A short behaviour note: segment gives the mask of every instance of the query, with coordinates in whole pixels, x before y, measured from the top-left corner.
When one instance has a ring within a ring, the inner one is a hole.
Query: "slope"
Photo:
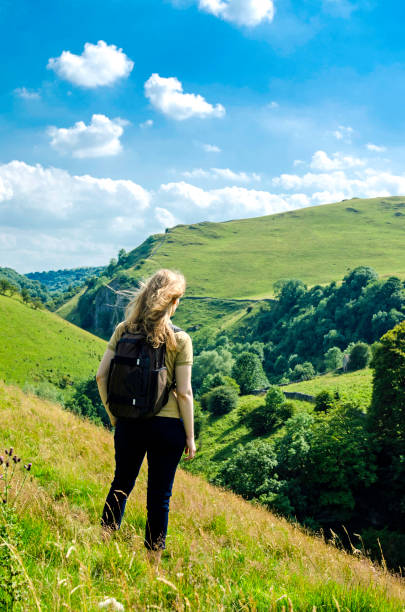
[[[0,384],[0,437],[5,448],[11,446],[22,460],[18,465],[32,461],[32,470],[16,503],[23,531],[23,544],[19,554],[31,585],[29,595],[31,610],[97,610],[104,597],[114,597],[127,610],[231,610],[316,612],[327,610],[399,612],[405,606],[405,590],[402,582],[358,553],[356,558],[259,507],[227,491],[215,487],[179,468],[174,485],[166,550],[163,555],[160,576],[146,564],[143,543],[145,512],[147,465],[143,464],[133,493],[128,501],[122,528],[113,541],[103,545],[99,532],[99,519],[113,474],[113,436],[108,432],[50,403],[25,394],[17,388]]]
[[[20,385],[28,381],[38,382],[45,381],[64,389],[73,382],[87,378],[91,373],[95,371],[105,349],[105,342],[80,328],[64,320],[55,314],[45,310],[35,310],[24,304],[17,298],[0,296],[0,378]]]
[[[311,285],[341,280],[348,269],[361,265],[373,266],[380,276],[395,275],[405,279],[405,260],[403,248],[405,237],[405,197],[391,197],[348,201],[305,208],[278,214],[219,223],[204,222],[191,225],[179,225],[168,230],[162,243],[132,274],[134,278],[151,273],[160,267],[178,268],[184,273],[188,281],[188,295],[230,298],[254,298],[271,297],[273,292],[273,282],[281,278],[298,278]]]

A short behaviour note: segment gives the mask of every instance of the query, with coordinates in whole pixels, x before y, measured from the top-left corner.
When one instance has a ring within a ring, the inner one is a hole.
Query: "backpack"
[[[168,401],[170,389],[175,388],[175,375],[173,371],[173,381],[169,388],[167,381],[167,369],[165,365],[166,343],[157,348],[152,347],[142,332],[133,333],[125,331],[117,343],[115,355],[110,364],[107,383],[107,400],[110,411],[114,416],[141,420],[145,420],[154,416]],[[183,331],[182,329],[170,323],[174,332]]]

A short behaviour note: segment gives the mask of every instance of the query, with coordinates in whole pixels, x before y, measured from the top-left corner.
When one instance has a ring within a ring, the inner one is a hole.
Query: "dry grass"
[[[27,482],[16,504],[24,527],[24,549],[21,558],[31,580],[39,605],[31,592],[31,610],[99,610],[98,604],[106,597],[113,597],[128,610],[231,610],[358,611],[369,610],[394,611],[405,610],[405,590],[403,581],[362,556],[350,555],[278,517],[230,492],[210,485],[200,477],[179,469],[176,475],[171,502],[167,542],[158,576],[147,562],[143,539],[145,519],[147,463],[145,459],[127,506],[121,530],[109,543],[103,543],[100,537],[99,519],[114,471],[113,437],[110,432],[68,412],[56,405],[0,383],[0,452],[11,445],[24,462],[32,461],[32,477]]]

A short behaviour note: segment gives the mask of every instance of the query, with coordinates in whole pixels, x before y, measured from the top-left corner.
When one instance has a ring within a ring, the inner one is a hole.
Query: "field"
[[[114,597],[127,610],[225,611],[229,610],[318,612],[326,610],[400,612],[405,606],[404,583],[376,564],[372,564],[360,550],[356,555],[349,554],[277,516],[225,490],[211,486],[201,478],[182,470],[183,458],[174,483],[167,541],[158,575],[147,563],[143,543],[145,515],[147,465],[145,460],[128,504],[121,530],[111,542],[103,543],[100,538],[99,519],[113,474],[113,437],[110,432],[70,413],[51,403],[23,393],[20,389],[0,383],[0,438],[4,448],[12,447],[23,463],[32,462],[32,469],[15,504],[22,527],[22,549],[13,553],[20,560],[28,587],[28,609],[57,612],[64,610],[93,612],[100,609],[99,604],[107,597]],[[19,484],[23,475],[16,468]]]
[[[328,373],[317,377],[307,381],[287,385],[282,387],[283,391],[296,391],[307,394],[314,395],[325,389],[331,392],[338,391],[341,398],[347,400],[358,402],[364,409],[370,404],[372,392],[372,372],[371,368],[366,368],[361,370],[339,374],[335,373]]]
[[[44,310],[35,310],[15,298],[0,296],[0,378],[8,382],[12,382],[22,385],[27,382],[42,383],[49,383],[64,390],[70,383],[87,378],[97,370],[98,364],[105,350],[105,342],[99,338],[62,319],[54,313]]]

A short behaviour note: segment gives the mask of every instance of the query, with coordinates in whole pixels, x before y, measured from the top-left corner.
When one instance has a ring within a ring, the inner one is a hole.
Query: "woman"
[[[192,342],[190,336],[184,331],[173,328],[170,319],[174,313],[185,291],[186,283],[184,276],[179,272],[166,269],[161,269],[139,286],[125,312],[125,320],[117,325],[99,366],[96,377],[101,399],[114,427],[115,472],[102,514],[101,523],[104,539],[120,527],[127,499],[135,484],[136,479],[146,453],[148,464],[147,502],[147,515],[144,544],[147,550],[148,559],[158,566],[165,544],[168,522],[169,504],[176,470],[184,450],[188,461],[194,457],[196,450],[194,436],[193,394],[191,384],[191,372],[193,360]],[[107,401],[107,380],[110,362],[114,356],[117,343],[124,331],[142,331],[155,349],[166,341],[166,355],[167,379],[170,386],[175,373],[176,388],[170,390],[168,401],[157,414],[146,420],[116,417],[110,412]]]

